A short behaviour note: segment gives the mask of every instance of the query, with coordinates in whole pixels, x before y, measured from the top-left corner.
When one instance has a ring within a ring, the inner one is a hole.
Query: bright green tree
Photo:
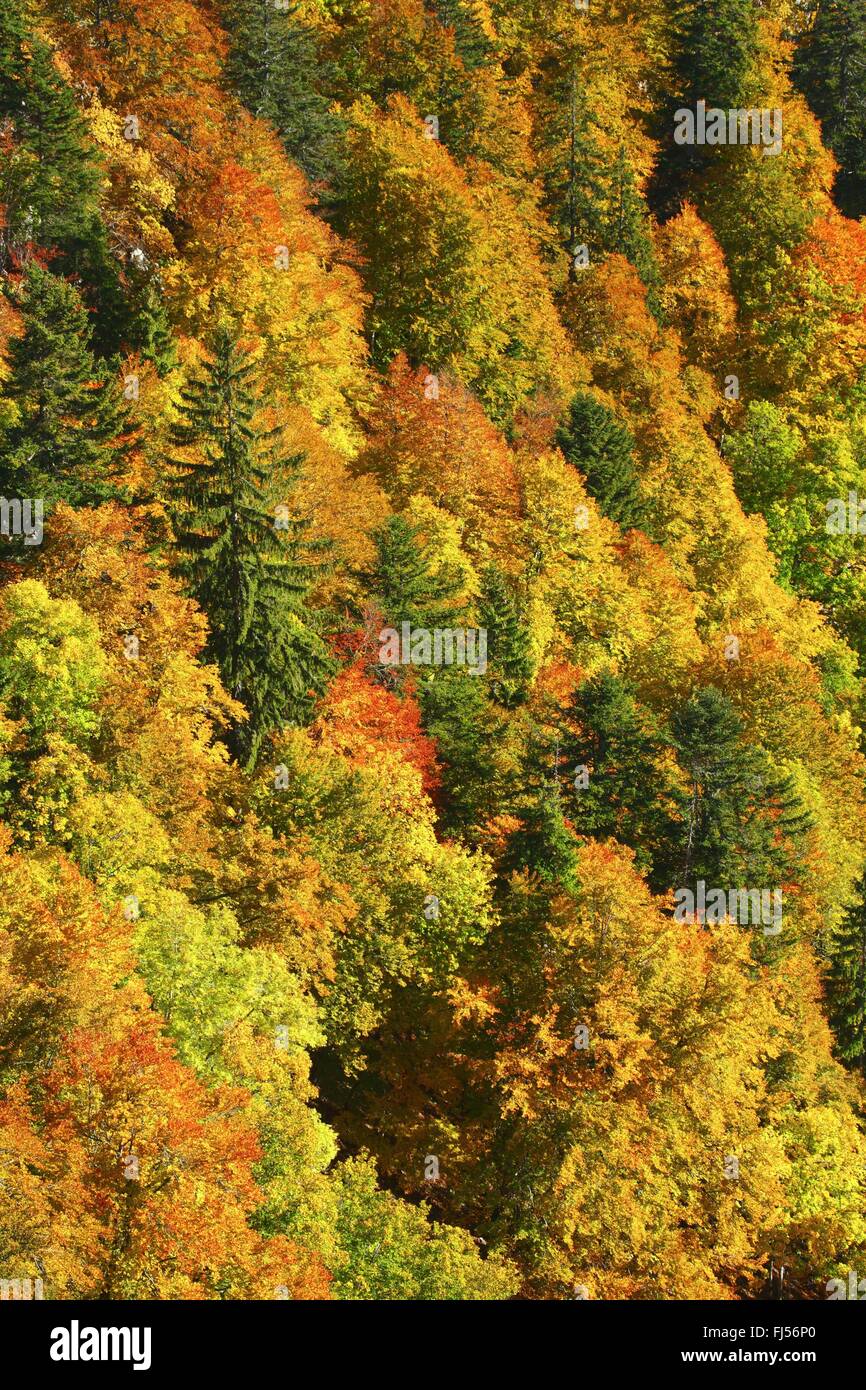
[[[337,1232],[344,1258],[335,1271],[334,1287],[337,1298],[356,1300],[391,1300],[466,1301],[506,1299],[515,1294],[520,1283],[513,1265],[494,1252],[483,1259],[476,1241],[463,1229],[429,1221],[427,1204],[417,1206],[401,1201],[377,1186],[375,1164],[364,1155],[342,1164],[335,1172],[340,1198]]]

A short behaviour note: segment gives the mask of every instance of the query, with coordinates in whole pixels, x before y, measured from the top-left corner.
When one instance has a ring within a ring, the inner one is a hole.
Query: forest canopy
[[[866,0],[651,0],[637,9],[595,0],[160,0],[3,0],[0,35],[0,1281],[31,1281],[53,1299],[304,1300],[815,1299],[866,1261],[866,115]]]

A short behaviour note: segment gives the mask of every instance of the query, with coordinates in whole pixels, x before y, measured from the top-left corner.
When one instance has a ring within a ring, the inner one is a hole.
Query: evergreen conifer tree
[[[98,163],[73,96],[54,65],[50,49],[36,33],[26,5],[19,0],[6,0],[0,11],[0,124],[10,122],[15,142],[32,158],[20,169],[22,177],[11,206],[7,206],[5,238],[7,247],[32,241],[43,246],[63,245],[70,239],[92,236],[98,223],[96,198],[100,180]]]
[[[833,151],[840,165],[835,184],[835,194],[842,210],[849,217],[857,218],[866,214],[866,0],[819,0],[811,24],[805,27],[798,40],[792,71],[793,80],[821,122],[823,139]]]
[[[860,902],[849,909],[841,926],[831,944],[827,989],[830,1021],[836,1037],[838,1054],[845,1064],[866,1076],[866,878],[862,878],[859,885]]]
[[[420,528],[398,515],[391,515],[383,525],[373,532],[373,540],[376,547],[376,563],[373,571],[364,576],[371,598],[388,621],[398,627],[404,622],[409,622],[413,628],[433,629],[448,626],[458,616],[459,606],[454,602],[460,587],[459,576],[451,572],[447,566],[435,567],[431,546],[420,539]]]
[[[215,333],[212,358],[182,393],[181,418],[173,432],[173,443],[199,454],[192,462],[173,460],[176,473],[173,491],[175,530],[181,570],[211,623],[208,655],[218,663],[227,690],[246,705],[250,719],[233,732],[234,749],[251,764],[266,733],[282,724],[297,721],[309,712],[312,695],[321,689],[331,665],[328,649],[310,622],[306,601],[320,568],[314,559],[321,546],[305,539],[308,521],[290,514],[284,495],[278,500],[280,481],[298,470],[303,455],[285,455],[281,449],[281,428],[261,428],[253,379],[254,367],[238,346],[230,329],[223,326]]]
[[[578,688],[563,716],[567,729],[562,738],[562,781],[568,813],[577,831],[597,839],[612,837],[635,850],[638,867],[650,869],[672,833],[673,790],[663,768],[665,743],[648,712],[641,710],[627,685],[611,672],[602,672]]]
[[[493,44],[485,31],[473,0],[435,0],[435,8],[440,24],[454,32],[456,49],[467,68],[471,69],[488,63],[495,56]]]
[[[538,137],[543,155],[545,199],[550,220],[559,232],[563,247],[573,256],[579,244],[585,244],[591,252],[602,250],[604,213],[608,173],[601,155],[576,66],[572,63],[555,69],[549,80],[544,122]]]
[[[601,240],[604,251],[624,255],[637,271],[647,291],[647,304],[656,319],[660,321],[661,311],[658,293],[661,283],[661,277],[652,241],[648,229],[646,208],[637,190],[633,170],[624,146],[620,145],[612,173],[601,229]]]
[[[688,785],[679,795],[682,826],[676,861],[671,863],[670,885],[694,888],[697,879],[726,890],[743,887],[775,887],[790,877],[793,857],[811,823],[788,779],[774,775],[763,750],[745,741],[742,721],[728,698],[714,686],[698,690],[671,720],[674,746]]]
[[[507,708],[515,707],[525,701],[527,686],[532,674],[529,632],[521,616],[514,596],[501,572],[493,565],[484,572],[480,608],[480,625],[486,630],[488,658],[491,670],[491,693],[496,701]]]
[[[229,0],[226,6],[226,20],[232,41],[226,72],[244,103],[255,115],[269,120],[278,132],[289,154],[313,180],[328,180],[333,172],[337,140],[344,126],[326,94],[327,64],[320,52],[315,32],[298,18],[298,5],[277,9],[272,0]]]
[[[602,512],[625,529],[641,525],[646,516],[636,469],[632,457],[634,439],[629,430],[619,422],[610,410],[588,392],[578,392],[572,400],[567,419],[556,434],[556,442],[569,462],[584,475],[589,493],[596,499]]]
[[[707,108],[740,109],[759,104],[753,76],[759,51],[759,27],[760,7],[756,0],[720,0],[712,5],[703,0],[675,0],[672,16],[672,73],[669,85],[670,99],[659,108],[657,133],[663,157],[657,166],[650,193],[651,206],[665,216],[677,209],[690,180],[719,152],[715,146],[676,144],[673,137],[676,110],[688,107],[693,113],[699,100],[705,101]]]
[[[538,790],[521,813],[522,826],[510,836],[502,865],[504,873],[528,870],[544,880],[574,888],[577,854],[574,839],[566,824],[561,799],[553,782],[546,782]]]
[[[17,419],[8,430],[0,452],[0,472],[4,488],[16,494],[43,498],[48,504],[61,498],[75,505],[94,505],[117,494],[117,477],[122,468],[130,438],[130,428],[123,399],[119,363],[98,362],[91,348],[89,319],[76,288],[33,261],[27,267],[16,301],[24,322],[24,333],[9,344],[10,376],[4,391],[17,407]]]

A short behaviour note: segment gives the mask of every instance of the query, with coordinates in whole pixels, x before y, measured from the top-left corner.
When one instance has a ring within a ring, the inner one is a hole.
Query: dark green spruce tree
[[[33,246],[52,250],[54,271],[77,281],[89,310],[93,310],[93,344],[102,357],[118,352],[126,336],[127,314],[119,267],[100,216],[99,195],[103,176],[99,156],[73,94],[56,68],[50,48],[38,33],[35,18],[26,0],[7,0],[0,9],[0,124],[9,142],[4,160],[0,161],[0,199],[4,207],[3,227],[0,231],[0,271],[28,257]]]
[[[138,351],[142,358],[153,363],[159,376],[163,377],[177,366],[177,352],[168,314],[157,283],[153,278],[129,275],[127,289],[130,312],[128,335],[129,346]]]
[[[610,672],[603,672],[579,686],[563,716],[561,775],[564,799],[576,832],[598,839],[613,838],[635,850],[637,867],[650,872],[650,881],[660,890],[668,885],[660,881],[656,885],[652,869],[661,860],[674,829],[675,791],[665,764],[666,743],[649,712],[641,708],[625,681]]]
[[[521,813],[521,827],[510,836],[502,862],[503,873],[528,871],[545,881],[561,884],[570,888],[576,888],[577,848],[574,837],[567,825],[560,796],[553,783],[545,783],[537,792]]]
[[[540,727],[532,726],[525,744],[519,781],[508,809],[519,817],[520,825],[509,837],[502,865],[504,873],[527,871],[546,881],[575,886],[577,847],[574,834],[566,823],[569,809],[562,788],[562,777],[567,762],[563,736],[555,721]]]
[[[669,100],[659,108],[656,131],[661,155],[648,195],[654,211],[665,217],[677,210],[692,181],[720,151],[715,146],[679,145],[674,142],[675,111],[683,107],[695,112],[698,100],[705,101],[707,108],[729,109],[765,105],[753,79],[759,48],[759,20],[762,6],[755,0],[675,0],[672,11],[671,76],[668,84]]]
[[[634,438],[629,430],[617,420],[614,414],[591,394],[583,391],[577,393],[572,401],[567,418],[557,432],[555,441],[568,461],[584,475],[589,493],[594,497],[603,513],[625,529],[645,525],[645,510],[637,472],[633,459]]]
[[[214,335],[211,358],[182,393],[179,421],[173,432],[173,445],[194,451],[194,461],[171,460],[174,472],[171,492],[179,568],[211,623],[207,656],[218,664],[228,692],[244,704],[250,717],[232,730],[231,749],[250,766],[254,763],[263,737],[274,728],[306,718],[333,667],[328,648],[313,625],[307,599],[321,569],[316,558],[322,547],[305,539],[308,521],[292,514],[284,491],[304,456],[282,452],[280,428],[263,428],[256,422],[261,404],[255,391],[254,366],[242,352],[229,328],[221,326]]]
[[[494,566],[489,566],[484,574],[479,611],[480,625],[486,630],[491,694],[497,703],[507,708],[514,708],[525,701],[532,672],[529,631],[513,591],[500,571]]]
[[[505,733],[507,714],[490,700],[490,674],[475,675],[465,668],[449,667],[438,670],[429,678],[420,680],[417,690],[425,730],[436,740],[438,760],[442,769],[442,785],[435,795],[443,833],[458,833],[472,843],[479,827],[501,808],[501,791],[497,768],[496,751]]]
[[[626,148],[621,145],[612,164],[602,153],[602,137],[583,90],[577,57],[565,58],[543,73],[540,101],[544,115],[538,135],[545,204],[551,223],[557,230],[563,247],[572,258],[581,245],[588,249],[590,263],[612,253],[624,255],[636,269],[648,292],[648,306],[658,319],[661,313],[658,292],[661,279],[649,228],[649,213],[637,186]],[[572,280],[581,275],[572,262],[570,273]]]
[[[745,740],[742,721],[727,696],[713,686],[698,690],[674,715],[671,724],[674,746],[686,783],[679,795],[681,828],[678,843],[673,841],[667,884],[694,890],[697,880],[725,890],[746,887],[770,889],[794,878],[803,840],[811,822],[789,780],[774,774],[764,751]]]
[[[490,700],[492,669],[476,674],[466,667],[454,664],[437,666],[380,667],[380,679],[400,689],[408,682],[418,699],[425,730],[436,739],[443,784],[437,796],[443,829],[467,832],[490,812],[490,798],[495,795],[493,750],[501,733],[500,722]],[[437,562],[432,547],[422,538],[419,527],[394,514],[372,534],[376,549],[375,565],[361,577],[369,602],[386,623],[401,634],[403,623],[429,631],[465,625],[468,620],[459,597],[461,576]]]
[[[563,247],[572,257],[580,244],[587,245],[591,258],[604,250],[604,224],[609,172],[599,152],[597,138],[575,60],[564,60],[547,70],[542,79],[542,100],[545,116],[538,133],[546,210],[553,226],[557,229]]]
[[[225,73],[251,113],[270,121],[278,132],[289,155],[315,181],[329,181],[334,171],[339,139],[345,125],[334,111],[328,93],[329,66],[320,50],[316,32],[299,18],[297,4],[278,9],[272,0],[225,0],[223,11],[231,45]]]
[[[866,214],[866,0],[821,0],[812,8],[809,20],[798,36],[792,70],[793,80],[821,122],[823,138],[840,163],[833,192],[841,209],[848,217],[858,218]]]
[[[0,10],[0,124],[8,122],[14,143],[29,157],[20,164],[18,183],[12,203],[6,207],[4,238],[7,250],[31,241],[43,246],[62,245],[92,232],[101,173],[72,93],[64,83],[53,62],[50,49],[36,33],[29,7],[20,0],[5,0]]]
[[[42,497],[47,505],[61,499],[75,505],[94,505],[118,495],[118,481],[132,434],[123,397],[119,362],[98,362],[91,348],[89,316],[75,287],[33,261],[28,266],[15,299],[24,327],[23,335],[11,341],[8,354],[10,374],[3,390],[17,408],[17,420],[8,428],[0,446],[0,476],[5,495]]]
[[[601,229],[602,248],[607,252],[623,255],[636,269],[647,291],[647,306],[658,321],[662,318],[658,292],[661,285],[661,276],[648,226],[648,216],[644,202],[637,189],[633,169],[624,146],[620,145],[611,175]]]
[[[495,58],[494,45],[485,31],[482,21],[472,0],[435,0],[435,11],[440,24],[444,27],[453,31],[456,49],[466,67],[470,69],[484,65]]]
[[[866,1076],[866,876],[858,885],[859,903],[849,909],[830,946],[830,962],[827,974],[827,990],[830,1020],[836,1039],[837,1051],[844,1064]]]
[[[437,566],[432,548],[421,536],[421,529],[396,513],[371,534],[377,552],[374,567],[362,575],[369,598],[388,622],[399,629],[403,622],[430,630],[452,624],[462,611],[457,599],[461,583],[460,576],[445,566]]]

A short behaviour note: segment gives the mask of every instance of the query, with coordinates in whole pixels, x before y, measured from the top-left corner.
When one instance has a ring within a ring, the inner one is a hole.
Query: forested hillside
[[[54,1299],[814,1299],[866,1260],[866,563],[866,0],[61,0],[2,0],[0,36],[0,1280],[34,1280]]]

